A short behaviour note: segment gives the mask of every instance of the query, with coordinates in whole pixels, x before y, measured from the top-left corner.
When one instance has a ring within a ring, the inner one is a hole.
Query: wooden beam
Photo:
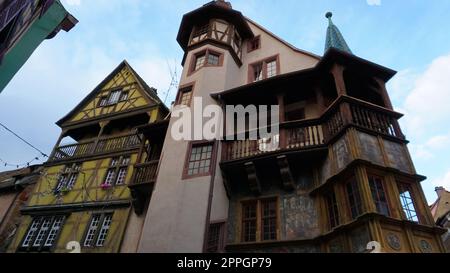
[[[281,156],[277,157],[278,167],[279,165],[282,181],[283,187],[287,190],[294,190],[295,188],[295,181],[292,174],[286,154]]]
[[[260,181],[257,175],[256,168],[253,162],[247,162],[249,163],[245,163],[245,167],[247,174],[248,181],[250,190],[254,193],[258,195],[260,195],[262,192]]]

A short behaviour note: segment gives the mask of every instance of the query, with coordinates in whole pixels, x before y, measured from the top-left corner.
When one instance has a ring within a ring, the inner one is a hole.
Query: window
[[[219,60],[220,56],[216,54],[212,53],[209,53],[208,56],[208,65],[217,66],[219,65]]]
[[[203,67],[207,66],[211,67],[212,66],[222,66],[223,60],[223,54],[212,50],[211,49],[207,49],[202,51],[195,54],[193,59],[193,63],[190,70],[191,70],[190,73],[197,71]]]
[[[278,216],[277,199],[264,199],[255,201],[245,202],[242,205],[242,242],[270,241],[277,240],[278,236]],[[258,223],[261,223],[259,229],[258,227]],[[257,236],[258,233],[261,236]]]
[[[269,78],[273,77],[277,75],[277,64],[276,60],[274,60],[267,63],[266,62],[267,72],[267,78]]]
[[[276,240],[277,236],[277,211],[276,207],[277,205],[277,201],[275,200],[265,200],[261,202],[262,213],[261,211],[262,219],[262,239],[263,241],[272,240]]]
[[[115,90],[110,92],[109,95],[105,95],[100,97],[99,101],[98,106],[99,107],[111,106],[124,101],[128,100],[129,96],[129,91],[124,91],[121,89],[117,90]]]
[[[335,227],[339,226],[340,222],[339,219],[338,206],[336,196],[334,190],[333,192],[327,195],[326,198],[326,203],[328,211],[328,217],[330,228],[331,229],[335,228]]]
[[[224,230],[224,223],[217,223],[215,224],[211,224],[209,228],[208,237],[207,253],[215,253],[219,252],[223,250]]]
[[[128,156],[126,157],[121,157],[113,158],[110,163],[110,166],[107,172],[103,185],[108,186],[121,185],[125,184],[126,177],[127,175],[130,162],[130,157]]]
[[[199,70],[199,69],[205,65],[206,54],[205,56],[205,54],[201,54],[201,55],[196,56],[196,58],[194,70],[195,71]]]
[[[246,242],[255,242],[256,240],[257,222],[257,202],[248,202],[250,203],[245,203],[243,206],[243,213],[242,211],[243,218],[242,222],[243,230],[243,241]]]
[[[192,98],[193,92],[193,87],[192,85],[184,88],[181,88],[178,95],[177,105],[179,105],[190,106]]]
[[[81,170],[81,165],[77,163],[76,163],[70,166],[66,166],[63,171],[59,176],[57,185],[54,191],[55,194],[59,194],[62,192],[71,191],[74,187],[78,178],[80,170]]]
[[[91,219],[88,229],[85,236],[84,245],[86,247],[103,247],[105,244],[109,230],[111,226],[113,217],[113,213],[107,213],[105,214],[94,214]]]
[[[63,225],[65,218],[64,216],[52,216],[48,217],[38,217],[34,218],[29,229],[24,238],[20,247],[24,250],[33,251],[37,251],[48,250],[53,247],[56,242],[57,237]]]
[[[375,205],[378,213],[382,214],[386,216],[390,216],[389,206],[388,203],[385,190],[384,188],[383,181],[381,178],[373,176],[369,176],[369,183],[373,200],[374,200]]]
[[[186,163],[185,170],[185,177],[196,176],[209,175],[211,171],[214,147],[214,143],[208,143],[204,144],[193,144],[188,154],[188,159]]]
[[[408,221],[419,223],[419,217],[416,208],[412,192],[412,189],[410,184],[403,183],[399,183],[398,185],[400,194],[400,199],[402,206],[404,212]]]
[[[253,65],[253,81],[259,81],[263,79],[263,64],[261,63],[259,64]]]
[[[273,77],[278,75],[279,73],[279,60],[278,56],[276,56],[250,65],[249,68],[249,82],[254,82]]]
[[[351,215],[353,219],[356,219],[362,212],[362,204],[361,200],[359,187],[357,181],[353,179],[351,182],[347,183],[346,189],[347,191],[347,195],[350,207]]]
[[[251,52],[261,48],[261,41],[260,36],[258,36],[254,38],[248,42],[248,52]]]

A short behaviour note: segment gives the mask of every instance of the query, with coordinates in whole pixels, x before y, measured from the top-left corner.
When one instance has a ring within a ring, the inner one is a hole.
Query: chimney
[[[225,8],[232,9],[232,7],[231,3],[223,0],[216,0],[215,3],[217,5]]]
[[[444,187],[436,187],[435,190],[439,198],[440,196],[441,198],[442,193],[446,190],[445,189]]]

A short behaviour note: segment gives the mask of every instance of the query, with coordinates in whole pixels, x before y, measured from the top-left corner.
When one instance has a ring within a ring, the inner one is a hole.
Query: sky
[[[388,83],[388,91],[398,112],[406,115],[400,122],[403,130],[410,142],[409,147],[418,173],[429,178],[422,184],[429,203],[436,199],[435,186],[444,186],[450,191],[450,40],[447,29],[450,0],[285,0],[232,0],[233,7],[279,36],[297,47],[322,56],[324,49],[327,24],[325,13],[332,10],[334,23],[338,26],[355,55],[398,71],[397,75]],[[175,40],[182,15],[205,4],[208,0],[61,0],[66,7],[80,22],[69,33],[61,32],[54,39],[45,41],[37,50],[0,95],[0,121],[49,155],[60,133],[60,128],[54,123],[71,110],[107,76],[125,58],[150,86],[157,88],[160,96],[169,106],[177,91],[169,88],[174,70],[180,75],[183,52]],[[27,146],[5,130],[0,127],[0,159],[13,164],[23,164],[38,156],[43,161],[38,152]],[[0,171],[12,169],[0,164]]]

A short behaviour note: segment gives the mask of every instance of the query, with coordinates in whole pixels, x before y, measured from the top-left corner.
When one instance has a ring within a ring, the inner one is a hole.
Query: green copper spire
[[[326,15],[326,17],[329,21],[329,25],[327,31],[326,43],[325,48],[325,53],[332,47],[336,48],[338,49],[349,53],[352,54],[352,52],[348,46],[343,36],[336,25],[334,25],[331,18],[332,18],[333,14],[329,11]]]

